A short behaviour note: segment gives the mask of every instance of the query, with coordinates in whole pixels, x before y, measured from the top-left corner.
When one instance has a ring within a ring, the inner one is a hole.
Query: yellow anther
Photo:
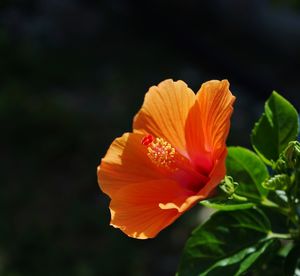
[[[176,154],[175,148],[173,148],[171,144],[166,141],[162,138],[157,138],[151,142],[148,146],[147,148],[148,152],[147,155],[152,162],[159,167],[162,167],[171,169],[172,165],[175,161],[175,152]]]

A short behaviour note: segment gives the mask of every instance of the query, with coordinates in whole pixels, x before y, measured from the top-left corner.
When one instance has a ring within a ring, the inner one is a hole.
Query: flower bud
[[[220,187],[220,189],[230,196],[235,193],[236,188],[237,190],[238,184],[238,183],[233,181],[233,178],[230,176],[225,176],[224,180],[221,183],[219,187]]]
[[[266,180],[262,183],[262,185],[265,189],[272,190],[285,190],[290,186],[291,182],[290,178],[288,175],[284,174],[278,174],[280,175],[276,175]]]
[[[285,157],[287,162],[288,167],[292,169],[293,169],[299,164],[300,156],[300,143],[297,141],[294,141],[290,142],[284,152]]]
[[[299,166],[300,162],[300,143],[297,141],[291,141],[285,149],[280,155],[280,157],[277,161],[275,165],[275,169],[279,172],[283,172],[288,170],[290,169],[294,169]]]

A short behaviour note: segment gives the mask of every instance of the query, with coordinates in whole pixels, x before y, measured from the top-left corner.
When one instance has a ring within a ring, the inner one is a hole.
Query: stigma
[[[145,146],[147,146],[147,151],[148,151],[147,155],[148,157],[151,161],[153,163],[158,167],[170,169],[173,169],[174,167],[176,150],[175,149],[171,144],[162,138],[156,137],[158,138],[155,138],[151,135],[147,135],[142,139],[141,143]]]

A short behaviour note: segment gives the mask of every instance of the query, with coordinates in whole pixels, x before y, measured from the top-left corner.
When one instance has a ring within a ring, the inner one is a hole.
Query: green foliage
[[[299,244],[292,248],[288,255],[286,259],[284,268],[285,270],[285,274],[286,276],[290,276],[299,275],[300,265],[300,246]]]
[[[271,96],[267,101],[265,105],[265,111],[255,126],[252,132],[251,139],[253,147],[258,154],[266,164],[271,165],[278,159],[280,154],[288,144],[291,141],[296,139],[298,132],[298,114],[294,107],[289,102],[276,92],[274,91]]]
[[[199,202],[203,206],[218,210],[209,220],[194,231],[185,246],[178,272],[178,276],[248,275],[263,276],[291,276],[298,275],[300,270],[300,143],[295,141],[298,131],[298,115],[295,109],[290,103],[274,91],[266,103],[264,113],[254,128],[251,139],[256,153],[242,147],[229,147],[226,163],[227,175],[219,186],[218,196]],[[291,240],[286,243],[280,243],[282,239]]]
[[[285,258],[281,256],[277,255],[273,256],[272,255],[270,260],[267,256],[264,256],[265,260],[250,273],[246,276],[284,276],[284,264]]]
[[[265,165],[255,153],[245,148],[241,147],[229,147],[227,161],[226,159],[227,174],[233,177],[233,179],[239,183],[237,190],[237,194],[252,198],[256,198],[265,197],[268,193],[268,191],[262,187],[262,183],[265,179],[269,177],[268,171]]]
[[[247,271],[255,265],[265,253],[271,254],[278,245],[276,240],[267,238],[271,228],[270,222],[263,212],[257,209],[248,209],[229,212],[219,212],[215,214],[204,224],[196,229],[188,240],[186,244],[178,272],[178,276],[209,275],[239,275]]]

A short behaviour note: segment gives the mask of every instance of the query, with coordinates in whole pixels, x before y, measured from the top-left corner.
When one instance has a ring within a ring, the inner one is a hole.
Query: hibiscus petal
[[[226,146],[226,138],[227,138],[230,126],[230,119],[233,109],[232,105],[233,105],[235,98],[231,93],[229,89],[229,83],[227,80],[219,81],[213,80],[203,84],[196,96],[196,101],[189,113],[185,128],[185,132],[187,145],[187,150],[196,167],[204,172],[210,172],[214,165],[214,161],[219,158]]]
[[[187,209],[186,200],[191,196],[191,192],[184,189],[174,181],[166,179],[160,180],[148,181],[129,185],[119,190],[114,196],[111,201],[110,207],[111,213],[111,225],[120,229],[129,236],[136,238],[143,239],[155,237],[160,231],[169,225],[181,215],[180,209],[183,205],[185,210]]]
[[[184,127],[188,113],[195,100],[195,93],[182,81],[165,80],[157,86],[152,86],[146,94],[142,108],[137,114],[134,119],[133,127],[134,131],[141,131],[145,133],[149,133],[154,136],[163,138],[170,143],[184,154],[186,152],[185,147],[185,140]]]
[[[154,166],[147,156],[147,148],[141,144],[141,141],[144,136],[136,133],[125,133],[122,137],[115,139],[108,150],[97,169],[98,181],[99,185],[103,192],[112,197],[118,190],[126,185],[150,180],[154,179],[158,179],[163,177],[158,168]]]
[[[227,148],[225,148],[220,157],[220,158],[215,161],[214,167],[211,172],[209,176],[210,179],[206,185],[199,191],[197,195],[203,197],[201,198],[206,198],[211,195],[211,194],[222,180],[223,180],[226,173],[226,166]]]

